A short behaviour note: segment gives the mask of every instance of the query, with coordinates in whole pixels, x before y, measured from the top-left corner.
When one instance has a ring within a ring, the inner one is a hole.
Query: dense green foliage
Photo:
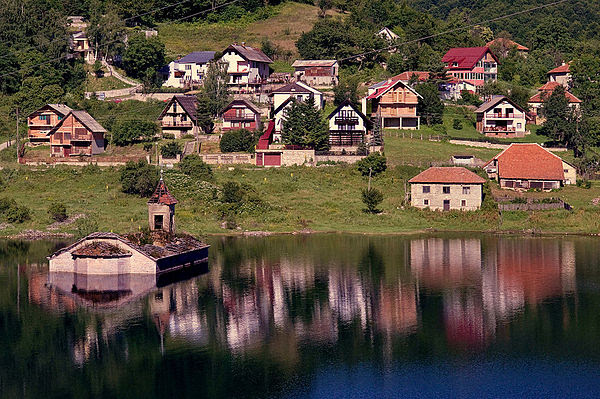
[[[428,125],[437,124],[442,123],[442,119],[444,108],[444,103],[439,99],[437,85],[431,82],[428,82],[417,85],[415,88],[420,96],[418,100],[418,108],[417,106],[418,113],[421,117],[423,122]]]
[[[66,220],[68,216],[66,207],[63,203],[59,202],[53,202],[48,208],[48,213],[52,219],[53,220],[58,222],[62,222]]]
[[[150,139],[156,136],[158,132],[157,124],[150,121],[138,120],[123,120],[116,123],[112,130],[112,141],[115,145],[122,146],[133,144],[135,142],[142,140],[142,141]]]
[[[31,218],[30,213],[30,209],[27,207],[22,205],[18,205],[14,199],[4,198],[0,198],[0,219],[6,222],[11,223],[23,223]]]
[[[140,79],[148,80],[152,81],[157,72],[157,70],[163,66],[165,62],[165,48],[163,43],[156,37],[147,38],[141,34],[137,34],[129,38],[128,44],[123,56],[123,65],[128,75]]]
[[[383,195],[380,191],[376,189],[371,187],[372,188],[366,188],[361,191],[362,200],[366,207],[365,211],[369,213],[376,213],[380,212],[377,207],[383,200]]]
[[[316,108],[314,103],[314,99],[310,98],[305,102],[293,101],[285,110],[282,131],[282,139],[284,144],[313,148],[316,150],[325,150],[329,148],[328,138],[329,134],[327,123],[323,117],[321,111]]]
[[[147,164],[143,159],[137,162],[130,161],[120,170],[120,181],[122,185],[122,192],[130,194],[136,194],[143,197],[147,197],[151,195],[156,187],[157,182],[159,178],[159,172],[155,166]]]
[[[175,141],[170,141],[166,144],[162,145],[160,149],[161,155],[165,158],[171,158],[169,159],[175,158],[180,154],[182,153],[182,148],[181,144],[180,144]]]
[[[378,152],[375,152],[362,159],[356,163],[357,168],[360,173],[364,176],[371,176],[373,177],[383,172],[387,169],[387,161],[385,156]]]
[[[185,174],[191,177],[201,180],[213,180],[213,172],[211,166],[204,162],[201,157],[195,154],[185,156],[179,163],[178,166],[181,171]]]
[[[254,152],[255,145],[256,145],[260,136],[260,132],[253,131],[246,129],[238,129],[234,130],[228,131],[222,135],[219,145],[222,152]]]

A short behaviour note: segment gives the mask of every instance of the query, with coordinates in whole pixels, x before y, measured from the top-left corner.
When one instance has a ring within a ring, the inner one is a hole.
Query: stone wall
[[[421,183],[413,183],[411,186],[411,205],[418,208],[428,208],[432,210],[443,210],[443,204],[444,200],[450,200],[450,209],[462,210],[467,211],[480,209],[482,201],[482,184],[449,184],[429,183],[425,184]],[[443,187],[450,187],[450,194],[444,194],[443,192]],[[423,186],[429,186],[430,193],[423,193]],[[463,187],[469,187],[469,194],[463,193]],[[462,205],[462,200],[466,200],[466,205]],[[427,199],[428,204],[424,203]]]
[[[225,154],[218,153],[214,154],[199,154],[205,163],[210,164],[254,164],[254,154],[243,153],[229,154]]]
[[[351,164],[355,163],[364,158],[366,156],[360,155],[316,155],[315,160],[317,162],[328,162],[326,161],[341,162]]]
[[[314,166],[316,163],[315,158],[316,160],[315,151],[313,150],[289,150],[285,149],[287,150],[282,151],[281,162],[281,166],[305,165]]]

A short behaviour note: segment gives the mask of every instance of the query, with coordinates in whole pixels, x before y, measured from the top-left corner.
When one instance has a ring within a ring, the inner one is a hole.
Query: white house
[[[483,104],[475,111],[477,120],[476,127],[479,132],[491,137],[523,137],[526,133],[526,114],[525,110],[513,101],[504,96],[495,96]]]
[[[369,134],[369,130],[371,123],[369,119],[356,107],[348,100],[345,100],[328,116],[329,130],[329,142],[331,150],[335,150],[335,147],[356,147],[360,144],[366,142]]]
[[[283,121],[285,113],[284,110],[290,105],[292,100],[301,101],[305,101],[311,98],[314,100],[315,107],[320,110],[324,105],[324,100],[323,93],[301,82],[297,82],[288,84],[272,91],[270,95],[272,97],[273,109],[271,117],[275,122],[275,130],[274,139],[276,142],[280,141]]]
[[[378,36],[385,40],[389,43],[393,43],[395,40],[399,39],[399,36],[390,29],[388,27],[384,27],[377,33],[377,37]]]
[[[209,61],[213,60],[215,53],[214,51],[200,51],[196,52],[193,52],[177,60],[172,61],[167,68],[162,69],[165,80],[163,86],[180,88],[184,88],[200,84],[207,71]]]
[[[242,41],[242,45],[233,44],[224,50],[221,61],[228,63],[227,71],[229,78],[229,85],[242,91],[253,91],[264,83],[270,74],[270,65],[273,61],[259,49],[247,46]]]

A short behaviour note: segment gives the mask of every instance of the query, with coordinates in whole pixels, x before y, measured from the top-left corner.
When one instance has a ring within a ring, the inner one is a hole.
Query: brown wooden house
[[[386,81],[383,81],[369,87],[367,97],[363,98],[362,103],[362,110],[364,114],[370,117],[382,117],[383,128],[410,129],[420,129],[420,118],[417,114],[418,97],[422,97],[416,91],[406,84],[401,81],[397,76]]]
[[[261,126],[261,112],[259,108],[249,101],[242,99],[235,99],[221,111],[221,114],[223,121],[222,131],[226,131],[239,129],[260,130]]]
[[[77,110],[79,111],[72,111],[61,120],[48,134],[51,146],[51,156],[60,157],[65,157],[77,155],[86,155],[90,156],[104,152],[105,148],[105,142],[104,135],[106,131],[100,124],[85,111]]]
[[[33,112],[27,116],[28,130],[28,138],[31,143],[49,143],[50,139],[48,134],[71,110],[71,108],[63,104],[48,104]]]

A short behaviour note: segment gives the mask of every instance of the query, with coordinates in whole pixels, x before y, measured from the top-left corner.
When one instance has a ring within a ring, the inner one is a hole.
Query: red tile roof
[[[157,203],[167,205],[173,205],[178,203],[177,199],[169,192],[166,185],[161,177],[155,191],[148,201],[148,203]]]
[[[259,139],[256,149],[268,149],[269,145],[272,141],[272,137],[275,125],[274,120],[270,120],[267,128],[265,132]]]
[[[486,46],[489,47],[496,44],[508,47],[517,47],[517,50],[524,51],[529,51],[529,48],[526,47],[509,39],[505,38],[497,38],[487,43]]]
[[[409,183],[438,183],[461,184],[483,184],[486,180],[463,167],[431,167],[409,180]]]
[[[550,97],[552,93],[560,84],[556,82],[548,82],[542,86],[538,89],[538,93],[532,96],[528,101],[530,103],[543,103],[546,99]],[[582,101],[568,91],[565,90],[565,96],[569,103],[581,103]]]
[[[418,81],[427,81],[429,78],[430,73],[426,71],[407,71],[393,77],[392,79],[397,80],[405,81],[406,82],[410,81],[412,77],[416,75]]]
[[[570,73],[570,63],[566,63],[549,71],[547,74]]]
[[[477,63],[480,60],[489,52],[498,63],[497,57],[491,52],[489,48],[484,46],[485,47],[452,48],[446,53],[442,59],[442,62],[449,64],[449,69],[472,69]],[[457,62],[458,66],[452,66],[452,64]]]
[[[378,86],[372,94],[367,97],[367,99],[374,99],[378,98],[390,89],[399,84],[400,84],[407,88],[414,93],[418,98],[422,96],[416,92],[413,88],[406,84],[397,77],[401,75],[397,75],[385,81],[380,82],[372,86]]]
[[[513,143],[486,164],[487,165],[496,159],[497,163],[497,171],[500,179],[541,180],[564,180],[564,175],[562,159],[556,155],[543,148],[539,144],[523,143]]]

